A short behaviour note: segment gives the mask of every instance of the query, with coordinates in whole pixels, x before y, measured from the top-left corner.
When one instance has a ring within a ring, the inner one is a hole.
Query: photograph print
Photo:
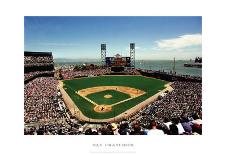
[[[24,16],[24,135],[148,135],[202,135],[202,16],[196,16]]]

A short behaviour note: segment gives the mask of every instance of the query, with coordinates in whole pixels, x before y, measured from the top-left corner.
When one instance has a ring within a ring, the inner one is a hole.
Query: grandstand
[[[54,76],[54,66],[52,54],[51,52],[31,52],[25,51],[24,54],[24,81],[26,82],[39,76]]]

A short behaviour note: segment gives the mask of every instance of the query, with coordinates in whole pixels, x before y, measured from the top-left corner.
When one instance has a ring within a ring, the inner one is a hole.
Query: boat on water
[[[191,63],[186,63],[185,62],[184,67],[189,67],[198,68],[202,68],[202,57],[196,57],[194,62],[193,63],[191,59],[190,62]]]

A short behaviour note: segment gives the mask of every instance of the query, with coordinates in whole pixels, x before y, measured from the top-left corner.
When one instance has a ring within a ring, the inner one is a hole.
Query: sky
[[[129,56],[129,44],[133,42],[136,45],[135,56],[137,60],[172,60],[174,57],[178,60],[186,60],[193,59],[197,56],[202,56],[202,17],[198,16],[193,17],[189,16],[167,16],[163,17],[159,16],[51,16],[24,16],[24,51],[39,51],[52,52],[54,58],[85,59],[100,59],[101,56],[100,51],[100,47],[101,43],[107,43],[107,56],[113,56],[118,53],[123,56]]]

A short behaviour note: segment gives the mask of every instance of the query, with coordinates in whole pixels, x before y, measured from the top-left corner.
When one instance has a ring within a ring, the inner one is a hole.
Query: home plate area
[[[98,105],[94,107],[94,111],[95,111],[100,113],[107,112],[111,111],[112,107],[111,105]]]

